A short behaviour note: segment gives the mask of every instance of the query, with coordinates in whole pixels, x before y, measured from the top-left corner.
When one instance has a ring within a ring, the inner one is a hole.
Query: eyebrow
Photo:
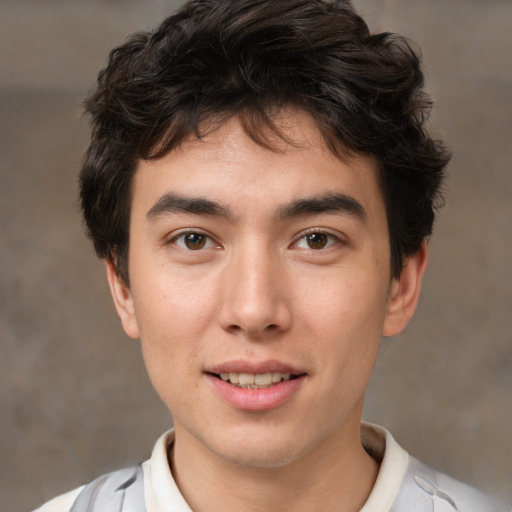
[[[166,214],[179,213],[189,213],[199,215],[213,216],[231,219],[232,215],[227,208],[214,201],[199,197],[190,197],[178,195],[171,193],[167,193],[160,198],[147,213],[146,217],[150,219]]]
[[[275,217],[277,221],[283,221],[293,217],[310,214],[337,213],[350,215],[364,221],[367,215],[365,210],[361,203],[351,196],[339,193],[329,193],[322,195],[308,197],[295,200],[278,208]],[[228,208],[215,201],[200,197],[189,197],[167,192],[156,202],[146,214],[147,218],[152,219],[162,215],[178,213],[187,213],[225,218],[231,221],[234,217]]]
[[[282,206],[277,212],[277,218],[280,220],[285,220],[292,217],[309,214],[336,213],[346,214],[357,218],[364,221],[367,216],[366,210],[360,202],[351,196],[339,193],[330,193],[328,194],[309,197],[296,200],[287,205]]]

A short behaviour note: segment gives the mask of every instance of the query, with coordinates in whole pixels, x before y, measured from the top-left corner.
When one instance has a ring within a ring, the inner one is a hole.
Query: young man
[[[423,80],[419,60],[403,38],[388,34],[371,34],[347,1],[299,0],[193,0],[151,33],[137,34],[114,51],[86,105],[94,128],[81,175],[81,204],[90,235],[99,256],[105,258],[112,296],[127,335],[140,339],[147,369],[155,388],[173,415],[175,428],[157,440],[151,459],[138,466],[113,472],[44,505],[39,511],[212,512],[230,510],[409,512],[434,511],[481,512],[503,510],[478,492],[424,465],[406,453],[383,428],[360,423],[364,396],[382,337],[400,333],[414,312],[427,259],[426,241],[431,232],[435,205],[448,155],[441,143],[430,139],[424,127],[429,101],[421,89]]]

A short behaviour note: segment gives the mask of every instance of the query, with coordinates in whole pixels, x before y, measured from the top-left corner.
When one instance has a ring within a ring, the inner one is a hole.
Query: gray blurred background
[[[76,201],[76,174],[87,139],[87,124],[80,119],[82,97],[91,86],[110,49],[135,30],[149,29],[179,2],[159,0],[0,0],[0,331],[2,384],[0,388],[0,511],[13,512],[32,509],[45,500],[87,481],[99,473],[146,459],[157,436],[171,424],[170,415],[153,392],[141,362],[138,343],[124,336],[110,301],[102,268],[83,234]],[[512,499],[512,284],[509,270],[512,260],[512,2],[508,0],[354,0],[374,31],[389,30],[407,35],[422,46],[429,88],[437,104],[433,117],[433,131],[455,150],[446,191],[447,204],[440,214],[431,248],[431,258],[417,315],[403,334],[385,345],[369,390],[365,418],[389,427],[403,446],[426,462],[471,483]]]

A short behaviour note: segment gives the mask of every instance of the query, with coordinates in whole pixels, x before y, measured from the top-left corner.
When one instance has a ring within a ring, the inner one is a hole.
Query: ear
[[[119,317],[120,317],[124,330],[129,337],[136,338],[140,338],[140,332],[135,313],[134,303],[131,292],[129,288],[118,274],[114,265],[111,261],[107,261],[106,266],[107,274],[107,278],[115,306]]]
[[[424,240],[420,249],[414,254],[407,258],[399,278],[392,280],[385,319],[383,329],[383,336],[392,336],[397,334],[403,330],[414,313],[417,305],[422,280],[427,264],[427,244]]]

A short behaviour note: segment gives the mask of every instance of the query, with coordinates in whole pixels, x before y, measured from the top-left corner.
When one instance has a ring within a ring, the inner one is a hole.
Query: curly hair
[[[100,72],[95,90],[85,101],[86,111],[92,118],[92,135],[80,175],[80,199],[86,225],[98,255],[114,262],[118,274],[128,283],[128,252],[132,178],[140,160],[162,158],[191,135],[200,138],[233,116],[239,117],[245,131],[256,143],[271,149],[270,133],[287,139],[273,120],[276,112],[289,107],[300,109],[312,117],[330,150],[338,156],[355,154],[373,155],[380,167],[380,177],[389,228],[392,276],[398,278],[406,258],[417,251],[431,233],[445,167],[451,157],[443,144],[429,137],[426,125],[431,103],[423,90],[424,80],[419,56],[404,37],[389,33],[371,34],[366,24],[347,0],[191,0],[152,32],[134,34],[123,44],[112,51],[107,66]]]

